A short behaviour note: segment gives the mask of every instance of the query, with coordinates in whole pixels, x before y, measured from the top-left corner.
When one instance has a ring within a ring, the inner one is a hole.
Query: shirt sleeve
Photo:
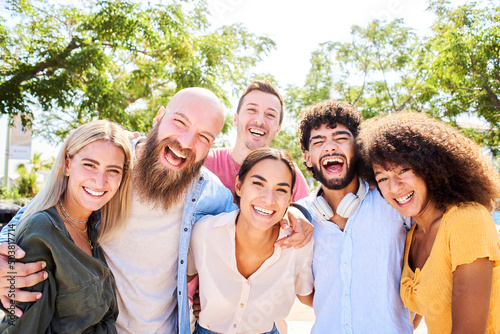
[[[500,264],[500,240],[492,218],[490,214],[484,206],[476,203],[471,203],[452,208],[446,217],[449,228],[449,239],[452,267],[453,272],[459,265],[471,263],[480,258],[488,258],[494,262],[495,266]]]
[[[11,220],[8,224],[3,227],[0,233],[0,243],[8,242],[12,242],[14,237],[14,233],[17,226],[23,213],[28,205],[30,205],[31,201],[23,207],[22,207]]]
[[[309,190],[308,185],[304,176],[296,164],[294,163],[296,174],[296,180],[293,191],[293,195],[292,200],[295,202],[299,200],[308,196],[309,196]]]
[[[35,292],[41,292],[42,296],[38,301],[27,303],[15,303],[23,311],[23,315],[18,319],[9,323],[9,319],[4,320],[3,325],[9,325],[3,333],[50,333],[49,326],[55,312],[55,303],[57,291],[56,284],[53,272],[55,266],[49,245],[50,242],[41,237],[35,232],[28,228],[18,237],[18,244],[23,248],[30,250],[23,259],[23,262],[30,262],[38,260],[44,260],[47,265],[45,270],[48,274],[48,278],[33,287],[24,289],[25,290]]]

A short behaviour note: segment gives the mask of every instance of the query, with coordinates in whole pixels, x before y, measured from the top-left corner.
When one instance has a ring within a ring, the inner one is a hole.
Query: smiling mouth
[[[327,172],[332,173],[338,173],[342,170],[344,165],[344,161],[342,158],[338,157],[328,157],[324,159],[323,159],[321,163],[323,167]]]
[[[84,187],[82,188],[89,194],[93,196],[97,196],[95,197],[101,196],[106,192],[104,191],[100,192],[94,191],[88,188]]]
[[[409,202],[412,198],[414,194],[414,191],[413,191],[403,196],[401,196],[393,199],[398,203],[401,204],[405,204]]]
[[[260,137],[265,135],[265,132],[262,130],[254,128],[250,128],[249,131],[251,133],[254,135],[258,136]]]
[[[270,216],[270,215],[274,214],[275,211],[266,209],[261,207],[255,206],[253,206],[253,208],[258,214],[266,216]]]
[[[166,160],[172,165],[177,167],[180,166],[186,162],[187,158],[187,157],[182,154],[183,153],[173,151],[169,146],[166,146],[164,155]]]

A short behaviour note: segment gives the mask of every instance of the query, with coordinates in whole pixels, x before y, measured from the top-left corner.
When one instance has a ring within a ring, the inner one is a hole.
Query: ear
[[[69,176],[69,173],[71,165],[71,159],[70,159],[68,154],[66,154],[65,157],[65,165],[64,176]]]
[[[241,197],[241,182],[239,178],[239,176],[236,177],[235,190],[235,194]]]
[[[278,127],[277,131],[276,136],[280,133],[281,129],[281,123]]]
[[[153,122],[153,126],[157,124],[159,122],[166,112],[166,109],[162,106],[161,106],[158,111],[156,116],[154,117]]]
[[[306,163],[306,166],[310,168],[312,168],[312,162],[311,157],[308,150],[304,151],[304,159]]]
[[[238,114],[239,113],[235,113],[233,119],[233,125],[236,129],[237,128]]]

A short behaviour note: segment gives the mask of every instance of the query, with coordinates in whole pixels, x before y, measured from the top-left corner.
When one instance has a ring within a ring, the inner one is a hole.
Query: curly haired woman
[[[413,218],[414,224],[407,234],[400,293],[406,308],[415,313],[414,326],[418,326],[421,316],[425,317],[428,333],[500,333],[500,241],[490,213],[500,195],[499,173],[494,170],[476,144],[451,126],[423,114],[411,112],[402,112],[370,120],[364,123],[358,137],[359,152],[364,168],[364,177],[376,184],[385,199],[404,216]]]

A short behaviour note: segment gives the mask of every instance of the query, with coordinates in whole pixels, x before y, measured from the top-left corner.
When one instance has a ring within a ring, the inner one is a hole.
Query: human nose
[[[261,125],[265,124],[265,117],[264,112],[258,112],[255,117],[254,120],[255,123],[257,123],[257,125]]]
[[[326,140],[325,145],[325,150],[329,152],[332,151],[336,151],[337,147],[337,143],[333,140]]]
[[[266,189],[263,191],[262,198],[263,202],[267,204],[269,204],[273,202],[274,198],[274,194],[272,190],[273,189]]]
[[[394,195],[398,195],[400,190],[402,186],[402,184],[399,179],[400,178],[395,177],[391,177],[388,181],[389,181],[389,190],[390,194]]]
[[[191,149],[192,151],[194,144],[194,139],[195,135],[191,132],[193,131],[187,131],[179,135],[177,139],[181,147],[184,148]]]
[[[103,188],[107,181],[107,176],[105,171],[104,170],[102,171],[98,171],[95,176],[94,179],[94,183],[97,188]]]

